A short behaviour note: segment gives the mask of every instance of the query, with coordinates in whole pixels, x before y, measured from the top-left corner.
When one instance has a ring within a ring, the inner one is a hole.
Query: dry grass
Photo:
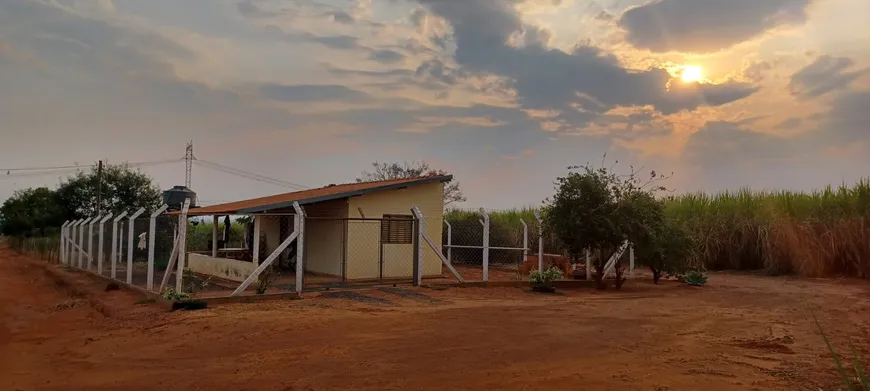
[[[80,306],[85,303],[83,300],[76,298],[71,298],[61,302],[57,304],[52,308],[52,312],[62,311],[75,308]]]

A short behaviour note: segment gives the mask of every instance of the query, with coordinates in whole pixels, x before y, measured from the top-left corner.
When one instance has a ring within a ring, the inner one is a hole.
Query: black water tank
[[[189,198],[191,201],[190,207],[195,209],[197,201],[196,193],[185,186],[174,186],[173,188],[163,192],[163,202],[169,206],[169,210],[181,210],[185,200]]]

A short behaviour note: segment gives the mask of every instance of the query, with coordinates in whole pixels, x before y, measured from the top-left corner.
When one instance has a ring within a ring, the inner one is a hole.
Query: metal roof
[[[197,208],[189,209],[189,216],[208,215],[235,215],[261,213],[269,210],[289,208],[296,202],[303,205],[358,196],[369,193],[392,190],[428,183],[439,182],[448,182],[453,179],[452,175],[442,175],[381,181],[352,183],[335,185],[283,194]],[[170,214],[177,214],[180,212],[173,212]]]

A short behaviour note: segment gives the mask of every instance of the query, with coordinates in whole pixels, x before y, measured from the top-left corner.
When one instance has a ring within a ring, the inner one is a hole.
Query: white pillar
[[[110,262],[111,264],[111,278],[116,279],[116,266],[118,258],[118,250],[119,252],[118,243],[118,229],[119,221],[125,217],[126,217],[128,212],[124,211],[113,219],[112,241],[111,258]]]
[[[66,221],[62,224],[61,229],[59,255],[61,264],[66,264],[66,242],[67,228],[70,223],[69,221]]]
[[[191,202],[191,199],[186,199],[179,217],[179,238],[178,253],[176,277],[176,292],[183,292],[183,279],[185,267],[186,245],[186,240],[188,224],[188,213]]]
[[[629,251],[629,278],[634,278],[635,260],[635,255],[634,248],[633,244],[630,244]]]
[[[155,254],[155,245],[156,221],[157,217],[163,213],[168,209],[168,205],[164,204],[157,210],[150,215],[148,243],[148,261],[147,272],[146,289],[150,291],[153,289],[154,266]]]
[[[93,259],[93,227],[95,223],[101,220],[101,216],[98,215],[91,220],[88,225],[87,253],[87,269],[90,270],[92,269]]]
[[[99,229],[98,238],[98,244],[97,269],[97,273],[101,275],[102,274],[104,255],[104,225],[108,220],[112,218],[113,214],[110,213],[100,220],[98,228]]]
[[[90,218],[86,218],[79,226],[78,233],[79,234],[78,239],[78,248],[79,250],[77,260],[77,268],[83,268],[84,246],[84,225],[90,221]]]
[[[219,218],[218,214],[213,216],[212,243],[212,257],[217,257],[218,245],[218,236],[219,224],[218,220]]]
[[[590,251],[589,249],[586,249],[585,253],[586,263],[586,277],[587,281],[592,279],[592,264],[591,260]]]
[[[296,212],[295,218],[294,220],[298,234],[296,240],[297,244],[296,251],[296,280],[295,287],[297,293],[301,293],[304,287],[305,239],[306,214],[303,208],[296,202],[294,202],[294,208]],[[257,241],[257,246],[259,245]]]
[[[80,223],[82,219],[79,219],[70,224],[67,241],[68,248],[67,255],[67,265],[72,266],[75,262],[76,249],[74,245],[77,239],[77,227]]]
[[[424,236],[426,233],[426,222],[424,218],[420,217],[417,219],[418,227],[418,236],[416,241],[417,249],[417,256],[415,260],[417,273],[416,273],[414,285],[417,286],[421,286],[424,272],[423,262],[424,256],[423,257],[424,249]],[[416,208],[416,205],[413,207]]]
[[[446,224],[447,228],[447,260],[449,264],[452,264],[452,226],[449,222],[445,220],[444,223]]]
[[[254,227],[253,238],[252,260],[255,267],[259,265],[259,257],[260,239],[261,221],[262,219],[260,215],[252,215]]]
[[[490,219],[488,214],[484,208],[480,208],[480,212],[483,217],[483,277],[483,281],[488,281],[489,256],[490,236]]]
[[[525,261],[528,256],[529,251],[528,240],[528,227],[526,223],[523,219],[520,219],[521,223],[523,227],[523,262],[526,262]]]
[[[127,258],[126,281],[127,284],[132,284],[132,273],[133,263],[135,224],[135,219],[137,218],[145,212],[145,208],[140,208],[132,215],[128,218],[129,224],[128,230],[127,251]]]

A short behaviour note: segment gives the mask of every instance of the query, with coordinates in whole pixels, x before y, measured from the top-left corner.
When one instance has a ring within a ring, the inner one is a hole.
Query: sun
[[[703,78],[703,69],[699,66],[688,65],[681,68],[680,77],[684,83],[700,82]]]

